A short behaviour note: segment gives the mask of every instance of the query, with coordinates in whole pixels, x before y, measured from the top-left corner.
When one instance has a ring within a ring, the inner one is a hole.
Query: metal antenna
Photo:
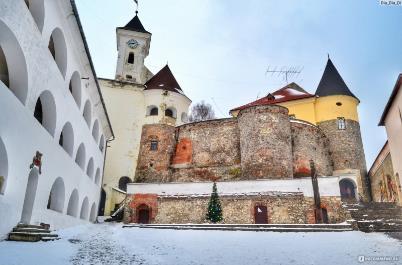
[[[283,66],[278,69],[276,66],[271,69],[269,65],[264,75],[271,74],[272,77],[275,73],[279,78],[279,76],[283,76],[283,80],[287,82],[285,83],[288,83],[289,78],[297,78],[300,74],[304,68],[305,67],[295,66]]]

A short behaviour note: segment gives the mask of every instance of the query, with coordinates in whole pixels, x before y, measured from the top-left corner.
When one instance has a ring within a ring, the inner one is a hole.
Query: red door
[[[146,205],[140,205],[137,209],[137,213],[138,223],[143,224],[149,224],[150,222],[150,208]]]
[[[254,209],[255,223],[256,224],[266,224],[268,223],[267,208],[268,207],[264,206],[256,205]]]

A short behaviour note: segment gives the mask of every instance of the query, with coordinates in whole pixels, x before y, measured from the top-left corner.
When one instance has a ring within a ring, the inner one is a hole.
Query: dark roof
[[[84,33],[82,24],[79,15],[77,7],[75,3],[75,0],[70,0],[70,1],[75,18],[83,41],[84,46],[90,65],[94,78],[99,95],[104,112],[109,126],[112,137],[114,140],[114,134],[110,119],[108,114],[102,94],[98,80],[93,62],[89,49],[89,47]]]
[[[128,23],[124,27],[120,27],[119,29],[123,29],[133,31],[145,33],[147,33],[152,34],[146,30],[145,29],[140,20],[137,13],[136,13],[135,17]]]
[[[145,83],[145,90],[158,89],[170,91],[178,93],[183,94],[183,92],[180,86],[176,80],[168,65],[165,66],[149,80]]]
[[[276,104],[290,101],[295,100],[315,97],[315,95],[310,94],[302,88],[296,83],[292,82],[284,87],[272,93],[270,93],[266,96],[262,98],[242,106],[236,108],[231,110],[232,111],[240,110],[245,109],[252,106],[265,105]]]
[[[397,79],[396,83],[389,99],[387,103],[383,113],[381,119],[379,123],[379,126],[384,126],[385,124],[385,120],[390,109],[396,96],[397,96],[398,92],[402,86],[402,73],[400,73]]]
[[[340,95],[344,95],[353,97],[358,99],[349,89],[339,73],[329,57],[323,74],[323,75],[316,91],[316,95],[321,97],[323,96]]]

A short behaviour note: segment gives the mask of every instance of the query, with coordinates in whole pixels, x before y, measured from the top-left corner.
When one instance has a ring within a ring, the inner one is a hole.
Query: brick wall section
[[[310,159],[312,159],[315,163],[318,175],[323,176],[331,176],[333,172],[331,160],[329,152],[329,144],[328,140],[321,130],[317,126],[310,124],[297,121],[293,121],[291,124],[292,137],[293,157],[293,167],[294,177],[301,177],[310,176]]]
[[[137,223],[138,221],[138,215],[137,217],[138,208],[142,205],[147,205],[150,211],[150,219],[153,223],[158,213],[158,198],[157,194],[136,194],[134,195],[133,195],[129,198],[127,203],[128,207],[125,208],[124,221],[126,223]]]
[[[329,141],[329,147],[331,159],[333,163],[333,170],[356,169],[361,171],[361,179],[363,191],[360,195],[367,201],[369,197],[369,188],[365,157],[361,135],[360,126],[358,122],[348,119],[346,122],[346,130],[338,130],[337,120],[332,120],[319,123],[318,126],[325,134]]]
[[[284,195],[279,196],[257,195],[249,196],[244,195],[240,196],[220,196],[223,213],[224,223],[233,224],[244,223],[249,224],[254,223],[254,207],[257,205],[262,205],[267,207],[268,217],[268,223],[284,223],[293,224],[314,223],[314,217],[313,198],[306,198],[301,195]],[[209,197],[158,197],[157,202],[158,207],[156,215],[152,223],[206,223],[205,219]],[[344,222],[348,217],[347,212],[341,206],[341,202],[339,198],[331,197],[322,197],[322,205],[328,209],[329,223],[337,223]],[[134,214],[136,210],[127,208],[125,211],[126,215]],[[135,217],[127,216],[124,221],[135,220]]]
[[[135,182],[170,182],[170,172],[169,172],[172,156],[176,146],[175,133],[175,127],[167,125],[160,125],[144,125],[143,127],[140,145],[140,148],[137,166]],[[152,139],[158,141],[158,150],[151,150],[151,143]]]
[[[238,116],[238,125],[240,130],[241,164],[243,176],[249,179],[271,178],[276,179],[293,178],[293,163],[291,141],[291,134],[290,123],[288,115],[288,109],[277,105],[267,105],[265,106],[258,106],[245,109],[240,112]]]

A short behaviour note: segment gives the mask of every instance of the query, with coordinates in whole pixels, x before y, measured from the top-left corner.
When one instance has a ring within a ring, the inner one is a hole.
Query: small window
[[[129,53],[128,60],[128,64],[134,64],[134,53]]]
[[[150,149],[151,151],[155,151],[158,150],[158,141],[154,140],[151,141],[151,145]]]
[[[342,106],[342,103],[341,102],[337,102],[336,105],[338,106]]]
[[[154,107],[155,108],[152,108],[150,112],[150,116],[158,116],[158,108]]]
[[[126,78],[129,79],[133,79],[132,75],[126,75]]]
[[[337,120],[338,125],[338,129],[341,130],[345,130],[346,128],[346,122],[344,117],[339,117]]]
[[[165,112],[165,116],[172,117],[173,119],[173,111],[170,109],[166,109]]]

